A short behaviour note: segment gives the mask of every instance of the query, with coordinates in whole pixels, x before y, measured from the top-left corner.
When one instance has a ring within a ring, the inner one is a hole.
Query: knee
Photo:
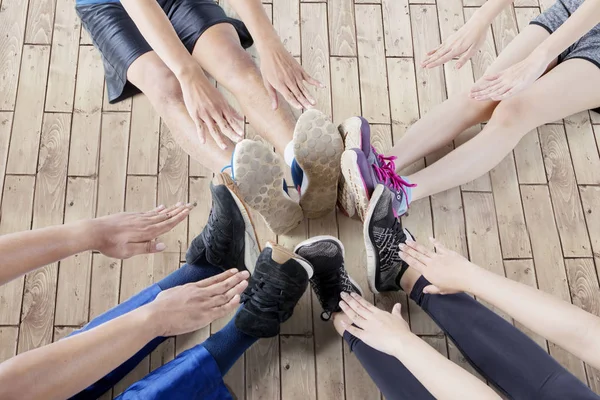
[[[164,68],[158,68],[151,72],[151,76],[150,78],[157,89],[160,99],[167,103],[174,103],[183,101],[180,83],[175,75],[166,67]]]
[[[467,91],[460,94],[453,99],[459,104],[459,109],[463,110],[469,120],[475,123],[480,123],[489,120],[498,103],[491,101],[478,101],[470,97],[470,92]]]
[[[495,109],[490,119],[490,123],[496,125],[504,127],[511,127],[518,126],[524,120],[527,113],[536,112],[531,109],[529,102],[524,99],[526,98],[519,96],[515,96],[502,101],[501,101]]]
[[[221,83],[233,93],[247,92],[250,85],[257,84],[262,85],[262,77],[256,65],[250,55],[241,48],[232,49],[230,54],[232,55],[230,59],[222,72],[224,79]]]

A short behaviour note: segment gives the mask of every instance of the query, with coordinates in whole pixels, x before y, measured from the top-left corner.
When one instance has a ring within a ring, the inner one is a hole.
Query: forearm
[[[394,355],[423,385],[436,399],[496,399],[500,398],[482,382],[443,356],[416,335],[408,332],[399,339],[397,349]]]
[[[0,364],[0,399],[61,399],[68,398],[84,389],[104,376],[128,359],[150,341],[161,334],[155,323],[156,318],[152,318],[149,307],[145,306],[90,330],[46,346],[19,355]]]
[[[90,221],[81,221],[74,223],[50,227],[29,231],[21,232],[0,236],[0,253],[2,260],[0,271],[0,285],[42,266],[58,261],[69,256],[83,251],[92,249],[93,245],[92,233],[90,229]]]
[[[245,24],[253,37],[256,45],[259,52],[271,46],[273,42],[280,43],[279,38],[272,25],[268,17],[260,0],[230,0],[229,2]]]
[[[503,9],[511,5],[514,0],[488,0],[476,11],[472,18],[477,18],[483,21],[487,24],[491,24],[494,19],[501,13]]]
[[[517,321],[597,368],[600,367],[600,343],[597,339],[600,335],[600,319],[567,302],[561,300],[549,294],[478,268],[470,274],[466,291],[506,312]]]
[[[121,3],[141,33],[148,43],[170,70],[179,78],[189,70],[198,67],[196,62],[180,40],[166,15],[156,0],[122,0]]]
[[[540,52],[540,56],[546,58],[549,62],[557,57],[566,49],[578,40],[600,22],[600,0],[585,0],[577,10],[553,33],[539,45],[536,51]]]

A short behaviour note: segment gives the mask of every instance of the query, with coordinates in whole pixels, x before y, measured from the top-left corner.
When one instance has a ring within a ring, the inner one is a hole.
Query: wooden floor
[[[210,207],[209,174],[175,144],[168,130],[142,95],[112,106],[106,101],[101,60],[75,13],[73,0],[0,0],[0,180],[1,206],[0,235],[127,210],[138,211],[187,199],[199,203],[187,221],[162,239],[168,244],[168,253],[120,261],[87,252],[41,269],[0,288],[0,360],[55,341],[177,268],[191,238],[201,231]],[[474,182],[415,203],[404,223],[419,239],[434,235],[485,268],[541,289],[599,315],[600,295],[597,270],[600,266],[600,124],[600,115],[584,112],[531,132],[495,170]],[[360,113],[373,123],[377,147],[388,150],[418,118],[452,94],[466,89],[534,16],[551,4],[552,0],[516,0],[516,8],[507,10],[495,21],[480,52],[459,73],[449,66],[426,71],[418,67],[425,53],[463,24],[484,0],[420,0],[414,5],[405,0],[335,0],[323,1],[276,0],[264,5],[287,49],[303,63],[308,72],[328,86],[316,94],[320,108],[337,122]],[[282,336],[258,342],[233,368],[225,379],[239,399],[379,399],[381,394],[329,324],[320,321],[316,299],[307,291],[291,320],[282,327]],[[287,236],[275,237],[260,224],[261,237],[290,247],[309,236],[329,234],[338,236],[346,244],[348,270],[366,288],[361,224],[334,212],[326,218],[307,222]],[[396,301],[403,303],[413,330],[449,358],[471,370],[455,347],[414,303],[408,304],[405,294],[368,297],[387,309]],[[227,321],[217,321],[208,329],[166,341],[112,392],[116,395],[137,379],[218,330]],[[584,382],[600,393],[600,373],[551,343],[533,334],[534,339]],[[458,139],[457,146],[480,130],[476,126]],[[442,152],[419,162],[417,168],[435,161]]]

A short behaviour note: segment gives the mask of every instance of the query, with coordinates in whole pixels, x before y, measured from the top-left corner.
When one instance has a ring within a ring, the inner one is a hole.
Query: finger
[[[495,81],[495,83],[482,90],[472,93],[472,97],[479,100],[480,99],[484,99],[489,98],[490,95],[494,93],[500,88],[504,86],[504,82],[499,80],[500,81]]]
[[[442,294],[441,290],[436,286],[434,285],[428,285],[423,289],[423,293],[428,294]]]
[[[441,44],[434,49],[427,52],[426,55],[428,56],[432,55],[436,52],[441,48],[443,44]]]
[[[401,251],[405,254],[406,254],[415,259],[421,263],[426,265],[430,262],[431,258],[417,250],[409,246],[404,245],[406,246],[401,247]]]
[[[205,127],[201,119],[196,117],[197,118],[193,118],[196,128],[200,143],[205,145],[206,141]]]
[[[428,64],[434,59],[438,56],[438,54],[445,51],[447,47],[447,43],[442,43],[434,50],[427,53],[427,57],[425,58],[421,64],[422,67],[424,67]]]
[[[222,295],[241,282],[246,280],[250,277],[248,271],[241,271],[230,277],[220,282],[214,284],[210,286],[203,288],[204,289],[203,293],[208,296],[215,296]]]
[[[224,113],[224,116],[227,121],[234,130],[239,138],[244,138],[244,131],[243,126],[244,122],[244,118],[237,113],[234,109],[230,107],[227,112]]]
[[[311,108],[311,105],[309,101],[305,99],[296,82],[291,82],[288,86],[289,91],[291,92],[294,97],[295,101],[300,104],[301,104],[301,108]]]
[[[434,256],[435,256],[435,253],[424,246],[414,241],[408,240],[407,239],[406,244],[407,246],[415,250],[421,254],[425,257],[427,261]]]
[[[154,209],[147,212],[145,214],[149,216],[155,215],[165,209],[165,207],[164,205],[160,205],[155,208]]]
[[[401,305],[400,303],[396,303],[393,307],[391,314],[403,319],[401,312]]]
[[[341,293],[341,298],[345,301],[347,305],[353,309],[359,316],[365,319],[372,317],[372,312],[361,305],[356,299],[344,292]]]
[[[441,65],[450,60],[457,54],[461,54],[458,51],[452,48],[447,48],[433,56],[426,66],[428,68],[432,68]]]
[[[310,108],[316,104],[316,102],[314,98],[311,94],[310,92],[305,86],[302,81],[298,81],[298,87],[300,90],[305,99],[310,103]]]
[[[470,92],[473,97],[478,95],[479,93],[484,91],[489,88],[498,84],[499,80],[498,79],[500,78],[490,79],[485,79],[485,77],[484,77],[474,84],[474,86],[472,87]]]
[[[211,117],[208,117],[205,121],[205,123],[211,136],[216,143],[221,149],[226,150],[227,146],[221,135],[221,133],[218,129]]]
[[[469,59],[471,59],[476,51],[477,50],[475,46],[471,46],[458,60],[455,66],[457,70],[463,67]]]
[[[496,101],[500,101],[502,98],[501,96],[508,92],[512,87],[511,85],[506,83],[502,83],[501,85],[497,87],[491,92],[487,94],[477,97],[474,99],[480,101],[484,100],[488,100],[488,99]]]
[[[241,295],[248,286],[248,281],[244,280],[239,282],[233,287],[226,292],[222,294],[215,296],[211,297],[208,303],[210,307],[215,308],[213,307],[218,307],[229,302],[233,297],[237,295]],[[198,290],[203,290],[202,288]]]
[[[365,321],[364,318],[360,317],[346,302],[342,300],[339,304],[340,307],[346,316],[351,320],[353,324],[357,325],[358,327],[362,327]]]
[[[233,141],[233,142],[237,142],[241,140],[241,138],[238,134],[231,126],[227,120],[222,116],[224,115],[220,115],[215,118],[215,120],[217,125],[221,133]]]
[[[365,331],[349,324],[345,321],[342,321],[341,324],[345,331],[346,331],[353,336],[364,342],[363,338],[364,332]]]
[[[354,293],[354,292],[349,295],[353,298],[363,307],[368,311],[372,313],[378,311],[379,309],[374,306],[374,305],[370,303],[357,293]]]
[[[187,208],[193,208],[193,205],[189,204],[184,205],[179,201],[177,204],[161,211],[161,212],[153,216],[150,216],[147,220],[143,221],[146,222],[150,225],[158,223],[166,220],[179,213]]]
[[[166,245],[162,242],[158,242],[155,240],[151,240],[146,242],[132,243],[127,243],[127,256],[123,258],[129,258],[136,255],[145,254],[157,253],[162,251],[166,249]]]
[[[303,80],[310,84],[310,85],[321,88],[325,88],[325,85],[319,81],[315,79],[307,73],[302,68],[302,74]]]
[[[500,95],[493,96],[492,99],[492,100],[497,101],[501,101],[513,96],[515,94],[519,91],[518,87],[513,87],[509,89],[504,93]]]
[[[437,253],[440,254],[449,254],[450,252],[450,250],[445,247],[440,241],[432,237],[430,237],[429,240],[436,250]]]
[[[278,107],[278,99],[277,92],[273,86],[266,80],[264,78],[263,82],[268,94],[271,99],[271,105],[273,110],[276,110]]]
[[[400,258],[404,260],[408,265],[416,270],[421,273],[424,273],[425,269],[426,269],[426,265],[421,262],[414,257],[407,253],[403,251],[400,251],[399,254]]]
[[[240,295],[235,295],[229,302],[216,308],[214,313],[215,319],[214,317],[213,321],[217,319],[225,316],[232,312],[234,310],[238,308],[240,303]]]
[[[218,283],[225,280],[239,272],[238,269],[234,268],[226,271],[219,274],[206,279],[204,279],[192,284],[198,287],[208,287]]]
[[[172,214],[172,216],[164,221],[154,224],[152,228],[149,232],[152,236],[157,237],[167,232],[168,232],[181,222],[186,219],[191,209],[184,205],[182,210]]]

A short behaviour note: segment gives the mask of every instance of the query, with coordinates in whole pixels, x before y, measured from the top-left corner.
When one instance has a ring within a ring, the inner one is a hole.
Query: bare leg
[[[589,61],[578,59],[571,59],[557,66],[538,80],[529,88],[513,97],[499,103],[489,122],[480,134],[430,166],[408,177],[410,181],[417,184],[412,193],[413,200],[428,196],[468,182],[480,176],[494,167],[513,149],[527,132],[539,126],[600,105],[600,93],[597,89],[600,85],[600,69]]]
[[[149,99],[155,109],[169,127],[177,143],[194,159],[214,172],[219,172],[222,168],[230,163],[232,146],[228,141],[228,150],[222,150],[213,140],[207,140],[206,144],[201,144],[197,135],[196,128],[185,107],[179,82],[175,76],[162,61],[155,52],[149,52],[138,58],[130,67],[127,74],[128,80],[138,87]]]
[[[396,166],[398,171],[408,166],[419,159],[446,145],[466,129],[474,125],[488,120],[498,103],[493,101],[477,101],[470,98],[467,93],[462,93],[443,102],[410,127],[406,133],[391,151],[390,154],[397,157]],[[540,43],[549,35],[545,29],[535,25],[529,25],[521,32],[499,56],[486,72],[500,71],[523,59]]]
[[[193,55],[204,69],[236,97],[249,121],[261,136],[274,145],[278,153],[283,154],[286,146],[292,139],[295,122],[287,104],[283,100],[277,110],[273,111],[271,105],[271,101],[264,86],[262,76],[250,56],[240,45],[239,38],[233,26],[227,23],[211,26],[197,41],[193,51]]]

